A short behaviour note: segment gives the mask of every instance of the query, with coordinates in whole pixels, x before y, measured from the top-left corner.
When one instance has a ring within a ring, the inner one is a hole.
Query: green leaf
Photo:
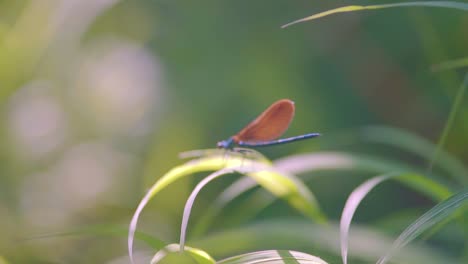
[[[436,72],[440,71],[451,70],[457,69],[465,67],[468,67],[468,57],[466,57],[464,58],[456,59],[443,62],[440,63],[432,66],[432,71]]]
[[[324,225],[317,225],[307,220],[289,219],[275,219],[273,220],[257,221],[254,223],[244,225],[227,230],[221,231],[195,239],[191,239],[189,242],[199,248],[203,248],[213,256],[228,256],[235,252],[248,252],[254,250],[261,250],[267,248],[307,248],[308,252],[314,252],[314,254],[339,256],[339,228],[336,224]],[[365,227],[357,225],[353,225],[353,232],[350,233],[350,258],[362,260],[360,263],[369,263],[373,262],[381,256],[381,252],[385,252],[392,245],[392,240],[389,236],[385,236],[381,233]],[[403,250],[401,255],[402,263],[449,264],[459,263],[448,256],[442,251],[432,248],[428,248],[423,245],[411,245]]]
[[[154,184],[140,202],[134,214],[129,227],[128,242],[128,250],[131,261],[133,261],[133,238],[136,230],[139,217],[146,204],[158,193],[170,184],[182,177],[190,175],[197,172],[215,170],[226,169],[231,172],[235,171],[240,173],[244,173],[256,181],[256,182],[276,196],[284,199],[294,207],[306,215],[320,222],[324,222],[326,218],[321,211],[313,195],[299,182],[295,181],[289,176],[276,170],[269,162],[261,159],[254,160],[238,154],[232,153],[228,155],[223,152],[218,151],[213,155],[190,161],[169,171]],[[222,175],[227,171],[224,171],[215,177]]]
[[[395,128],[382,126],[368,126],[361,130],[360,138],[364,141],[389,145],[409,152],[417,155],[425,159],[429,164],[437,147],[436,145],[421,137],[407,131]],[[437,156],[438,158],[434,161],[434,165],[438,166],[449,174],[454,179],[463,184],[468,184],[468,169],[456,158],[442,149],[440,149]]]
[[[380,258],[377,264],[383,264],[387,262],[396,252],[405,246],[413,240],[422,233],[435,225],[440,222],[452,216],[460,207],[468,205],[468,188],[466,188],[444,201],[438,204],[431,209],[415,221],[402,232],[386,255]],[[468,207],[463,207],[462,210],[466,210]]]
[[[352,218],[358,206],[365,196],[379,184],[386,180],[395,178],[396,179],[403,178],[418,183],[421,179],[425,178],[419,175],[409,174],[397,174],[393,173],[395,174],[390,174],[372,178],[368,180],[355,189],[350,195],[347,200],[343,211],[340,223],[341,247],[343,262],[345,264],[347,263],[348,243],[349,230]],[[447,204],[456,204],[458,200],[454,198],[454,202]],[[468,194],[466,194],[465,198],[468,198]],[[445,206],[449,208],[449,205]],[[428,229],[428,226],[424,227]],[[443,215],[443,217],[447,215]]]
[[[346,6],[333,9],[300,19],[284,25],[281,27],[283,28],[299,23],[316,19],[334,14],[341,13],[352,12],[366,10],[371,10],[388,8],[401,7],[410,7],[414,6],[431,7],[436,7],[449,8],[461,10],[468,11],[468,4],[464,3],[457,2],[451,1],[422,1],[418,2],[409,2],[389,4],[376,5],[360,6],[358,5]]]
[[[277,170],[286,172],[292,175],[307,173],[326,170],[337,171],[344,170],[382,174],[393,171],[400,172],[417,171],[405,164],[401,163],[360,154],[340,152],[321,152],[308,154],[292,155],[275,161],[274,165]],[[233,200],[239,195],[256,186],[256,182],[249,178],[241,178],[225,189],[215,200],[214,207],[209,209],[203,219],[196,224],[195,231],[196,235],[204,232],[216,218],[216,216],[226,204]],[[420,192],[425,194],[437,202],[441,201],[454,193],[444,185],[430,178],[417,174],[412,174],[411,177],[399,177],[398,179],[404,184]],[[263,195],[264,190],[261,189],[251,194],[258,199],[252,199],[256,203],[246,202],[242,208],[242,215],[238,217],[242,221],[251,217],[270,204],[275,200],[276,196],[267,196]]]
[[[215,261],[209,254],[204,251],[199,249],[186,246],[183,248],[184,250],[179,252],[180,246],[177,244],[171,244],[162,249],[155,254],[151,261],[151,264],[153,264],[157,263],[167,256],[169,252],[170,253],[177,252],[181,253],[186,254],[193,259],[196,263],[201,264],[213,264],[216,262]]]
[[[293,264],[326,264],[328,263],[318,257],[304,253],[290,250],[267,250],[263,251],[260,251],[248,253],[228,258],[217,262],[217,264],[254,264],[252,263],[258,264],[262,263],[266,264],[270,263],[272,264],[276,263]]]
[[[383,159],[378,159],[363,155],[340,152],[322,152],[324,153],[305,154],[297,155],[284,158],[275,162],[275,166],[280,170],[296,174],[299,174],[316,170],[347,170],[371,172],[383,174],[391,172],[403,174],[413,172],[410,177],[398,177],[397,179],[406,185],[426,195],[436,201],[440,201],[448,197],[453,194],[446,186],[428,177],[421,175],[414,169],[403,164]]]

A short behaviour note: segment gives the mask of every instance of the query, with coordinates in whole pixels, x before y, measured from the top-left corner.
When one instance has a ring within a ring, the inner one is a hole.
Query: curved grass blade
[[[416,171],[404,164],[363,155],[340,152],[323,152],[321,153],[305,154],[289,156],[275,161],[273,166],[280,171],[283,171],[292,175],[325,170],[348,170],[380,174],[388,173],[390,171]],[[225,189],[215,200],[214,208],[208,212],[204,219],[197,224],[195,233],[198,234],[205,232],[206,228],[210,225],[221,208],[244,192],[253,188],[258,184],[250,178],[245,177],[236,181]],[[418,175],[414,175],[411,177],[400,177],[399,179],[406,185],[425,194],[429,197],[438,202],[452,195],[452,192],[443,185],[428,178]],[[251,210],[249,215],[243,211],[242,217],[247,218],[253,215],[270,204],[275,200],[274,196],[265,196],[261,194],[264,190],[260,190],[253,194],[254,195],[262,198],[256,201],[256,209]]]
[[[200,234],[204,233],[214,220],[217,214],[230,202],[242,194],[255,187],[259,184],[255,180],[249,177],[244,177],[237,180],[223,190],[223,191],[214,201],[213,207],[209,209],[202,220],[198,222],[194,229],[194,234]],[[343,162],[342,167],[349,167],[350,165],[349,160],[344,157],[339,157],[333,153],[326,153],[322,154],[318,154],[316,159],[310,160],[307,166],[311,167],[310,170],[315,170],[334,168],[338,163]],[[279,171],[288,173],[288,177],[293,181],[302,193],[310,193],[306,196],[310,196],[314,204],[316,203],[313,196],[305,185],[294,175],[296,171],[288,166],[287,157],[284,163],[280,160],[274,164],[275,169]],[[243,207],[243,212],[240,217],[246,218],[263,209],[275,201],[276,196],[265,196],[262,189],[254,194],[255,208],[251,210],[251,214],[247,213]],[[319,217],[314,217],[315,214],[309,213],[305,215],[319,222],[324,222],[325,219],[319,215]],[[248,208],[252,208],[253,203],[249,201],[245,204]]]
[[[218,170],[227,167],[237,167],[241,166],[243,162],[242,158],[233,156],[228,158],[221,156],[214,156],[190,161],[182,165],[175,167],[156,181],[140,202],[133,216],[129,226],[128,241],[128,253],[132,264],[133,262],[133,241],[139,217],[143,209],[152,198],[163,189],[175,181],[181,178],[198,172]]]
[[[354,190],[350,195],[347,200],[343,210],[341,219],[340,224],[340,235],[341,253],[344,264],[347,264],[348,244],[349,231],[351,222],[355,212],[357,208],[361,202],[370,191],[379,184],[386,180],[393,178],[400,179],[406,179],[405,181],[409,184],[418,185],[422,183],[421,181],[425,181],[424,177],[420,175],[407,173],[403,174],[399,173],[393,173],[372,178],[366,181]],[[440,188],[436,185],[431,187],[431,185],[425,185],[431,188]]]
[[[181,250],[182,252],[185,242],[185,234],[191,209],[195,198],[204,186],[213,180],[225,174],[236,172],[249,175],[253,179],[276,196],[286,199],[290,204],[301,212],[313,219],[316,219],[320,224],[326,221],[324,216],[321,212],[312,194],[304,187],[306,186],[299,185],[299,181],[293,181],[291,178],[276,171],[274,167],[254,163],[247,166],[236,168],[226,168],[213,173],[204,179],[196,186],[188,199],[184,209],[184,211],[181,228],[180,243]]]
[[[196,244],[198,248],[202,248],[214,255],[221,255],[228,256],[235,252],[245,252],[267,248],[304,248],[305,245],[313,252],[322,252],[327,255],[340,256],[339,239],[339,228],[336,224],[324,225],[316,225],[307,220],[289,219],[278,219],[262,221],[244,225],[228,230],[213,233],[196,239],[190,240],[190,244]],[[350,241],[354,241],[350,246],[350,256],[354,258],[362,261],[358,263],[372,263],[381,256],[381,254],[390,248],[392,240],[389,236],[385,236],[381,233],[358,225],[353,225],[353,231],[350,235]],[[406,263],[443,264],[458,264],[459,262],[448,256],[441,251],[432,248],[428,248],[423,245],[410,245],[402,250],[401,258]]]
[[[252,252],[228,258],[217,262],[217,264],[250,264],[273,263],[296,264],[328,264],[327,262],[318,257],[308,254],[300,252],[289,250],[267,250],[263,251]]]
[[[406,131],[400,129],[382,126],[369,126],[364,128],[360,134],[360,139],[369,142],[391,145],[417,155],[425,159],[429,163],[437,146],[429,141],[421,137]],[[456,158],[442,149],[438,151],[438,158],[434,164],[439,166],[448,173],[449,173],[452,178],[465,185],[468,185],[468,169]]]
[[[347,200],[344,207],[341,218],[340,223],[340,235],[341,253],[343,264],[347,264],[348,247],[349,231],[351,222],[355,212],[357,208],[361,202],[368,193],[378,184],[392,176],[393,175],[382,175],[384,176],[375,177],[368,180],[355,189],[350,195]]]
[[[383,264],[387,262],[396,252],[405,246],[413,240],[422,233],[435,225],[441,221],[445,220],[453,215],[459,207],[466,206],[461,210],[466,210],[468,203],[468,188],[465,189],[452,196],[446,200],[438,204],[431,209],[406,228],[397,239],[387,254],[380,258],[377,264]]]
[[[202,250],[195,248],[185,246],[182,251],[187,253],[196,263],[201,264],[213,264],[216,262],[215,261],[209,254]],[[168,253],[179,252],[180,247],[176,244],[170,244],[156,253],[152,259],[150,263],[153,264],[157,263],[168,255]]]
[[[133,261],[132,253],[133,249],[133,238],[136,230],[139,217],[146,204],[160,191],[168,185],[178,179],[196,172],[218,170],[226,168],[240,170],[243,168],[256,168],[264,166],[269,167],[269,171],[250,172],[246,173],[257,182],[276,196],[283,198],[294,207],[306,215],[323,222],[326,218],[319,208],[318,204],[312,194],[298,183],[293,181],[286,175],[277,171],[266,161],[250,160],[244,157],[235,155],[231,157],[222,155],[201,158],[184,164],[173,169],[167,173],[154,184],[140,202],[135,212],[130,224],[128,238],[128,250],[131,261]]]
[[[218,171],[217,171],[206,177],[199,183],[197,185],[192,192],[187,200],[186,204],[184,208],[181,226],[180,239],[179,246],[180,244],[180,251],[182,252],[184,251],[187,227],[192,207],[196,197],[203,187],[207,185],[208,183],[221,176],[227,174],[237,172],[233,169],[223,169]]]
[[[361,6],[357,5],[347,6],[337,8],[329,10],[300,19],[289,23],[282,26],[282,28],[285,28],[295,24],[316,19],[320,18],[334,14],[341,13],[352,12],[366,10],[372,10],[388,8],[401,7],[414,7],[418,6],[425,7],[434,7],[449,8],[461,10],[468,11],[468,4],[459,2],[449,1],[421,1],[417,2],[409,2],[389,4],[375,5]]]
[[[457,59],[456,59],[443,62],[433,65],[431,68],[433,72],[437,72],[441,71],[458,69],[461,68],[468,67],[468,57],[463,58]]]
[[[401,173],[416,172],[416,170],[403,164],[381,159],[377,159],[363,155],[343,153],[341,152],[328,152],[324,153],[304,154],[287,157],[275,162],[275,166],[281,170],[295,174],[299,174],[312,171],[318,168],[322,169],[339,170],[346,169],[356,171],[361,171],[381,174],[390,172]],[[397,179],[407,186],[424,194],[436,201],[441,201],[452,195],[452,191],[439,182],[415,173],[407,177],[398,177]],[[314,166],[321,160],[328,160],[329,166]]]

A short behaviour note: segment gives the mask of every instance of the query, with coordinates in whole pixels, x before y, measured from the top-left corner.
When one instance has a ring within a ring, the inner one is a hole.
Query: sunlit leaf
[[[340,152],[322,152],[318,153],[294,155],[274,161],[275,168],[291,175],[309,173],[316,171],[330,170],[331,171],[340,171],[345,170],[381,174],[387,173],[393,171],[405,172],[415,170],[405,164],[389,160],[364,155],[360,154]],[[197,234],[203,233],[212,222],[222,207],[243,193],[255,187],[258,183],[252,179],[245,177],[238,180],[224,190],[215,201],[214,206],[197,225],[195,229]],[[418,174],[412,174],[411,177],[401,177],[397,179],[402,183],[424,194],[438,202],[448,197],[453,194],[447,187],[437,182],[430,178],[422,176]],[[248,218],[254,215],[270,204],[275,201],[276,197],[262,195],[263,190],[258,190],[253,195],[261,199],[255,199],[255,204],[248,202],[244,205],[248,209],[242,208],[243,212],[241,218]],[[255,209],[249,207],[255,205]]]
[[[276,263],[293,264],[326,264],[328,263],[318,257],[304,253],[290,250],[267,250],[263,251],[260,251],[248,253],[228,258],[217,262],[217,264],[266,264],[270,263],[272,264]]]
[[[314,198],[307,188],[303,187],[302,190],[298,181],[294,182],[290,177],[283,175],[272,167],[259,164],[253,164],[233,169],[229,168],[220,170],[203,179],[195,188],[188,199],[185,207],[181,226],[180,245],[182,251],[185,241],[185,234],[191,209],[195,198],[202,188],[211,181],[225,174],[236,172],[251,175],[252,178],[260,184],[278,197],[283,198],[300,211],[307,215],[312,219],[315,219],[320,222],[324,222],[326,220],[319,210]]]
[[[387,8],[402,7],[411,7],[415,6],[430,7],[436,7],[449,8],[468,11],[468,4],[464,3],[449,1],[421,1],[419,2],[409,2],[389,4],[375,5],[362,6],[356,5],[340,7],[309,16],[292,22],[282,26],[283,28],[299,23],[316,19],[334,14],[341,13],[352,12],[366,10],[371,10]]]
[[[207,253],[202,250],[195,248],[185,246],[183,252],[184,254],[188,254],[196,263],[201,264],[214,264],[215,260]],[[155,264],[162,260],[164,258],[170,253],[179,252],[180,246],[177,244],[170,244],[156,253],[152,259],[150,264]]]
[[[128,238],[128,247],[130,259],[132,260],[133,243],[133,239],[137,226],[139,216],[146,205],[155,195],[170,184],[182,177],[190,175],[197,172],[206,171],[211,171],[223,169],[230,169],[237,172],[244,172],[262,186],[276,196],[284,199],[301,212],[320,222],[325,221],[325,217],[321,211],[313,195],[305,187],[300,185],[300,182],[295,182],[289,177],[274,169],[268,162],[249,159],[239,155],[227,156],[223,153],[220,155],[216,155],[205,157],[188,162],[171,170],[158,180],[150,189],[141,201],[136,210],[130,224]],[[269,169],[260,171],[255,170],[260,167]],[[248,172],[249,168],[254,168],[255,172]]]

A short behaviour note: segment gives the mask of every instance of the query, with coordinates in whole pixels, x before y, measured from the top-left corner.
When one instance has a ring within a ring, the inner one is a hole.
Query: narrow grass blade
[[[248,175],[258,183],[268,190],[277,197],[283,198],[301,212],[320,223],[326,222],[326,220],[313,196],[304,185],[303,187],[299,181],[295,181],[291,178],[276,171],[274,167],[263,165],[259,163],[253,163],[246,166],[235,168],[227,168],[216,172],[203,179],[195,188],[188,199],[184,209],[183,219],[182,220],[180,240],[181,252],[185,244],[185,234],[191,209],[195,198],[204,186],[213,180],[227,173],[237,172]]]
[[[328,264],[327,262],[318,257],[308,254],[300,252],[289,250],[267,250],[263,251],[252,252],[228,258],[217,262],[217,264],[253,264],[270,263],[299,264]]]
[[[255,249],[259,250],[269,248],[310,248],[311,252],[335,256],[340,256],[339,239],[339,227],[333,223],[329,225],[320,225],[314,224],[307,220],[302,220],[287,218],[261,221],[236,227],[232,229],[213,233],[190,241],[193,244],[208,251],[212,255],[221,255],[228,256],[235,252],[248,252]],[[392,242],[391,238],[371,229],[357,225],[353,225],[353,231],[350,235],[350,239],[353,243],[350,246],[350,256],[357,260],[362,260],[358,263],[372,263],[381,256],[381,254],[390,248]],[[401,258],[403,263],[446,264],[458,264],[459,262],[448,256],[442,251],[419,245],[410,245],[402,250]]]
[[[456,59],[443,62],[436,64],[431,67],[432,71],[436,72],[448,70],[452,70],[461,68],[468,67],[468,57],[463,58],[457,59]]]
[[[464,206],[468,205],[468,188],[465,189],[452,196],[446,200],[438,204],[431,209],[419,218],[404,230],[394,243],[390,250],[384,256],[380,258],[377,264],[383,264],[387,262],[396,252],[405,246],[413,240],[422,233],[435,225],[441,221],[445,220],[453,215],[458,208]],[[463,209],[464,210],[468,209],[465,206]]]
[[[183,252],[184,252],[190,256],[197,264],[213,264],[216,262],[215,261],[209,254],[202,250],[195,248],[185,246]],[[151,261],[151,264],[156,264],[168,255],[168,253],[179,252],[180,247],[176,244],[171,244],[162,249],[155,254]]]
[[[282,171],[286,171],[290,173],[299,174],[313,171],[318,169],[327,170],[348,170],[359,171],[382,174],[390,172],[400,173],[415,172],[409,177],[398,177],[397,179],[407,186],[424,194],[436,201],[441,201],[452,195],[452,191],[442,184],[430,178],[420,175],[417,170],[400,163],[388,160],[375,158],[363,155],[341,152],[323,152],[325,153],[304,154],[292,156],[276,161],[274,166]],[[329,160],[325,162],[320,166],[316,166],[320,160]],[[440,177],[434,176],[434,178],[439,180]]]
[[[460,109],[466,88],[468,87],[468,73],[467,73],[462,84],[459,89],[454,102],[452,106],[451,110],[443,131],[433,155],[429,164],[429,170],[431,170],[434,163],[438,158],[439,154],[443,147],[448,136],[448,134],[453,125],[457,112]],[[468,181],[468,175],[463,178],[465,185]]]
[[[414,7],[418,6],[425,7],[434,7],[449,8],[461,10],[468,11],[468,4],[459,2],[449,1],[421,1],[417,2],[408,2],[389,4],[376,5],[360,6],[358,5],[346,6],[333,9],[300,19],[284,25],[283,24],[282,28],[288,27],[295,24],[316,19],[334,14],[341,13],[352,12],[366,10],[371,10],[388,8],[401,7]]]
[[[429,141],[419,136],[403,130],[395,128],[382,126],[368,126],[361,130],[360,135],[360,139],[366,142],[370,142],[389,145],[409,152],[417,155],[425,159],[429,164],[436,147],[436,145]],[[468,170],[461,161],[442,149],[438,150],[438,157],[434,164],[442,169],[446,172],[449,173],[452,178],[465,185],[468,185]]]
[[[368,180],[355,189],[350,195],[347,200],[343,210],[340,222],[340,235],[341,253],[343,264],[347,264],[348,249],[349,233],[350,225],[355,212],[357,208],[361,202],[368,193],[377,185],[388,178],[392,175],[382,175],[384,176],[375,177]]]
[[[320,152],[322,153],[305,154],[290,156],[278,160],[274,162],[274,167],[280,171],[285,172],[291,176],[296,174],[311,173],[309,172],[328,170],[334,171],[345,170],[379,174],[387,173],[390,171],[416,171],[404,164],[388,160],[353,153],[335,152]],[[215,201],[214,207],[204,219],[198,223],[195,229],[197,234],[203,233],[213,220],[222,207],[246,191],[257,186],[257,182],[250,178],[245,177],[236,181],[225,189]],[[431,179],[414,173],[411,177],[400,177],[399,180],[413,189],[425,194],[437,202],[441,201],[452,195],[452,192],[445,186]],[[256,208],[251,209],[248,214],[243,211],[243,218],[247,218],[251,217],[274,201],[276,197],[260,195],[263,190],[259,190],[252,195],[263,198],[255,200],[255,204]]]
[[[129,226],[128,241],[128,253],[132,264],[133,262],[133,241],[139,217],[144,208],[151,199],[158,193],[170,184],[183,177],[202,171],[212,171],[221,169],[225,167],[238,167],[242,165],[244,161],[242,158],[233,156],[228,158],[223,156],[214,156],[190,161],[174,168],[164,175],[153,185],[140,202],[133,216]]]
[[[205,216],[194,228],[196,234],[201,234],[205,232],[207,228],[213,221],[222,208],[242,194],[261,184],[251,177],[244,177],[239,179],[223,190],[223,191],[214,201],[213,207],[209,209]],[[294,196],[282,196],[288,202],[300,212],[311,219],[320,223],[324,223],[326,219],[319,209],[319,206],[313,195],[304,183],[292,173],[277,166],[274,166],[274,170],[291,180],[298,189],[289,193],[302,193],[302,196],[307,198],[306,200],[302,199],[293,198]],[[250,217],[259,211],[263,209],[273,202],[279,197],[278,195],[268,196],[264,195],[264,191],[263,189],[256,192],[253,196],[253,201],[246,202],[247,209],[243,208],[243,213],[238,217],[245,219]],[[265,184],[268,184],[269,180],[265,178]],[[270,190],[270,192],[275,193],[273,189],[266,188]],[[277,187],[285,184],[275,184]]]
[[[187,227],[192,207],[196,197],[203,187],[207,185],[208,183],[221,176],[227,174],[235,172],[235,169],[223,169],[218,171],[217,171],[206,177],[199,183],[197,185],[192,192],[187,201],[184,208],[181,226],[180,239],[179,246],[180,244],[180,251],[182,252],[184,251]]]
[[[222,169],[234,169],[237,171],[247,170],[250,168],[268,167],[268,170],[249,172],[246,171],[248,176],[252,177],[256,182],[276,196],[284,199],[294,207],[303,213],[320,222],[326,221],[326,219],[313,195],[303,186],[298,182],[291,180],[291,178],[276,170],[266,161],[252,160],[247,159],[241,156],[230,156],[221,155],[217,156],[212,156],[195,160],[174,168],[157,181],[151,188],[140,202],[135,212],[130,224],[128,238],[128,250],[131,261],[133,261],[132,253],[133,249],[133,241],[139,217],[146,204],[161,190],[179,178],[201,171],[214,171]]]

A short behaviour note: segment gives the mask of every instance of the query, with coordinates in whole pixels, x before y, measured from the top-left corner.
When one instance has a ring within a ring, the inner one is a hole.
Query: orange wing
[[[273,140],[281,136],[287,129],[294,116],[295,109],[294,102],[288,99],[282,99],[274,103],[259,116],[233,137],[234,142],[257,142]]]

